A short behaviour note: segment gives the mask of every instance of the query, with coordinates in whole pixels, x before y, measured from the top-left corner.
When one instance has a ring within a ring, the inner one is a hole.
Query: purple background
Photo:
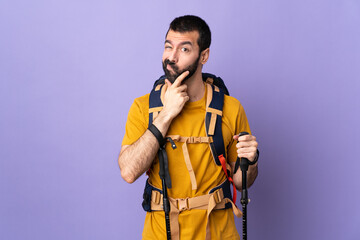
[[[213,35],[210,59],[203,70],[222,77],[226,82],[231,94],[240,100],[244,106],[254,135],[258,137],[261,153],[259,177],[249,193],[252,200],[248,207],[249,215],[249,239],[360,239],[359,121],[360,97],[360,2],[356,0],[307,0],[199,1],[106,1],[2,0],[0,4],[0,206],[0,239],[140,239],[145,213],[141,208],[142,194],[145,177],[130,185],[122,181],[117,163],[128,110],[134,98],[147,93],[156,78],[162,74],[161,61],[164,37],[169,23],[174,17],[191,13],[203,17],[210,25]],[[241,221],[237,220],[237,228],[241,233]]]

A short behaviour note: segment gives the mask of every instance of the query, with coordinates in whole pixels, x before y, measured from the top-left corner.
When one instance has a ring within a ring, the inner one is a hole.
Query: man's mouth
[[[173,66],[169,65],[171,64],[167,64],[166,68],[169,70],[175,71],[174,70]]]
[[[171,63],[168,59],[166,60],[165,61],[165,65],[167,70],[171,70],[175,72],[178,70],[177,66],[173,63]]]

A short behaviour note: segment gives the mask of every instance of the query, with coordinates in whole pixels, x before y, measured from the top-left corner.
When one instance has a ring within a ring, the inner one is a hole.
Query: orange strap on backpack
[[[228,168],[227,170],[226,164],[227,164],[225,159],[223,155],[222,154],[219,156],[218,157],[221,163],[222,168],[226,176],[229,181],[233,186],[233,202],[236,203],[237,193],[236,187],[232,178],[228,173]]]

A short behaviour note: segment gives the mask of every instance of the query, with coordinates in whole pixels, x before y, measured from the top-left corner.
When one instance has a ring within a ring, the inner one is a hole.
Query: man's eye
[[[181,51],[186,52],[188,52],[190,50],[184,47],[181,49]]]
[[[165,49],[171,49],[173,47],[169,46],[165,46]]]

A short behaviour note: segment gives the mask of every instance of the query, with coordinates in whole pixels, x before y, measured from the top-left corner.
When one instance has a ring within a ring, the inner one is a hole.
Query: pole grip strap
[[[162,148],[163,148],[166,142],[166,140],[163,136],[162,134],[154,124],[151,124],[148,128],[148,129],[156,138],[159,143],[161,149]]]

